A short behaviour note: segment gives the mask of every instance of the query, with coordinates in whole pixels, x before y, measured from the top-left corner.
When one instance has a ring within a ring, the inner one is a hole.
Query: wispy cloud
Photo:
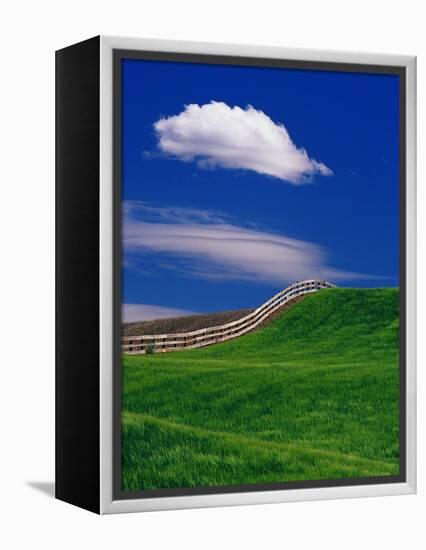
[[[200,167],[214,167],[218,166],[226,168],[251,170],[264,175],[268,175],[293,184],[299,184],[311,181],[313,175],[317,174],[327,176],[334,174],[325,164],[309,157],[305,149],[296,147],[283,123],[275,123],[267,114],[250,106],[244,109],[238,106],[230,107],[226,103],[213,101],[205,105],[188,104],[180,114],[158,120],[154,125],[159,142],[159,148],[163,152],[185,161],[197,160]]]
[[[181,224],[194,222],[207,223],[223,222],[226,218],[226,215],[218,211],[213,210],[209,211],[200,209],[186,208],[170,206],[166,206],[160,207],[151,205],[142,201],[134,201],[130,200],[123,202],[122,207],[124,217],[130,216],[133,217],[140,217],[153,222],[179,223]]]
[[[307,278],[324,278],[333,281],[369,279],[369,275],[339,270],[328,265],[328,255],[326,250],[316,244],[263,230],[236,224],[217,213],[179,208],[157,208],[141,203],[126,203],[123,230],[123,245],[125,254],[157,254],[159,263],[165,269],[173,269],[197,278],[221,280],[226,279],[242,280],[283,285],[291,281]]]
[[[142,304],[132,304],[124,303],[121,308],[122,322],[130,322],[151,320],[184,316],[191,315],[195,313],[187,310],[156,305]]]

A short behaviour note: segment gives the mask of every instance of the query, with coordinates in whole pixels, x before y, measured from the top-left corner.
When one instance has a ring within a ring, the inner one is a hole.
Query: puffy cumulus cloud
[[[237,106],[231,107],[225,103],[212,101],[211,103],[202,105],[194,104],[187,105],[180,114],[158,120],[154,125],[161,151],[184,161],[198,160],[200,166],[209,167],[219,166],[224,168],[252,170],[260,174],[267,175],[295,184],[308,182],[316,173],[325,176],[334,174],[326,165],[309,157],[305,149],[296,147],[284,125],[275,122],[263,112],[250,106],[244,109]]]
[[[167,269],[172,269],[196,278],[221,280],[230,279],[276,284],[283,287],[290,281],[312,278],[328,279],[333,282],[345,280],[367,279],[371,276],[336,269],[328,265],[326,251],[316,244],[282,235],[249,227],[245,227],[202,211],[187,209],[157,209],[134,203],[128,206],[123,226],[123,246],[125,255],[139,256],[146,262],[146,255],[155,255],[158,266]],[[144,219],[139,219],[142,211],[147,215]]]
[[[121,307],[122,322],[129,322],[142,321],[185,316],[194,314],[194,312],[186,310],[156,305],[142,304],[132,304],[124,303]]]

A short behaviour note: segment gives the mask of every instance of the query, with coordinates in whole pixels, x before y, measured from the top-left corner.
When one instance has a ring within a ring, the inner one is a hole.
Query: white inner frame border
[[[100,282],[100,514],[166,510],[314,500],[410,494],[416,493],[416,436],[417,432],[416,421],[416,57],[411,56],[302,49],[292,49],[265,46],[207,43],[100,36]],[[407,260],[406,273],[407,300],[406,323],[406,459],[407,479],[405,483],[362,485],[199,495],[173,496],[137,499],[113,500],[113,289],[112,285],[113,259],[113,55],[114,49],[234,56],[295,60],[397,66],[406,67],[406,256]]]

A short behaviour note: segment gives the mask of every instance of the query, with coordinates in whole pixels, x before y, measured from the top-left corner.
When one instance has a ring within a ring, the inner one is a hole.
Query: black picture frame
[[[102,275],[112,279],[112,366],[102,365],[100,350],[102,345],[100,323],[102,263],[100,259],[101,233],[101,205],[100,188],[102,184],[102,88],[106,88],[102,80],[103,37],[96,37],[56,52],[56,423],[56,497],[97,513],[109,512],[102,504],[102,369],[112,368],[112,406],[106,421],[112,424],[112,501],[133,501],[132,510],[140,504],[140,509],[147,509],[155,499],[160,509],[167,498],[258,493],[263,494],[297,490],[402,484],[413,490],[412,473],[407,472],[407,421],[412,426],[412,418],[407,417],[407,283],[407,125],[407,77],[408,63],[371,63],[364,60],[356,61],[301,59],[277,57],[198,52],[197,44],[188,52],[151,48],[115,47],[106,40],[111,77],[110,83],[112,131],[110,156],[112,160],[112,209],[109,213],[112,221],[111,251],[113,259],[112,273]],[[120,67],[122,59],[140,59],[247,66],[252,66],[398,75],[400,84],[400,393],[400,475],[389,476],[212,487],[123,491],[120,482],[121,448],[121,353],[120,349],[121,189],[120,133],[121,123]],[[410,462],[414,450],[410,442]]]

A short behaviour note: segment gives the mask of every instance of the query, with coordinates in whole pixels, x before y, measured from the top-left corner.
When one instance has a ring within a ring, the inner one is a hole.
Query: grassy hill
[[[398,474],[399,449],[398,329],[399,325],[399,291],[395,289],[330,289],[306,296],[263,328],[234,340],[200,349],[163,354],[123,357],[122,416],[122,485],[125,490],[222,485]]]

